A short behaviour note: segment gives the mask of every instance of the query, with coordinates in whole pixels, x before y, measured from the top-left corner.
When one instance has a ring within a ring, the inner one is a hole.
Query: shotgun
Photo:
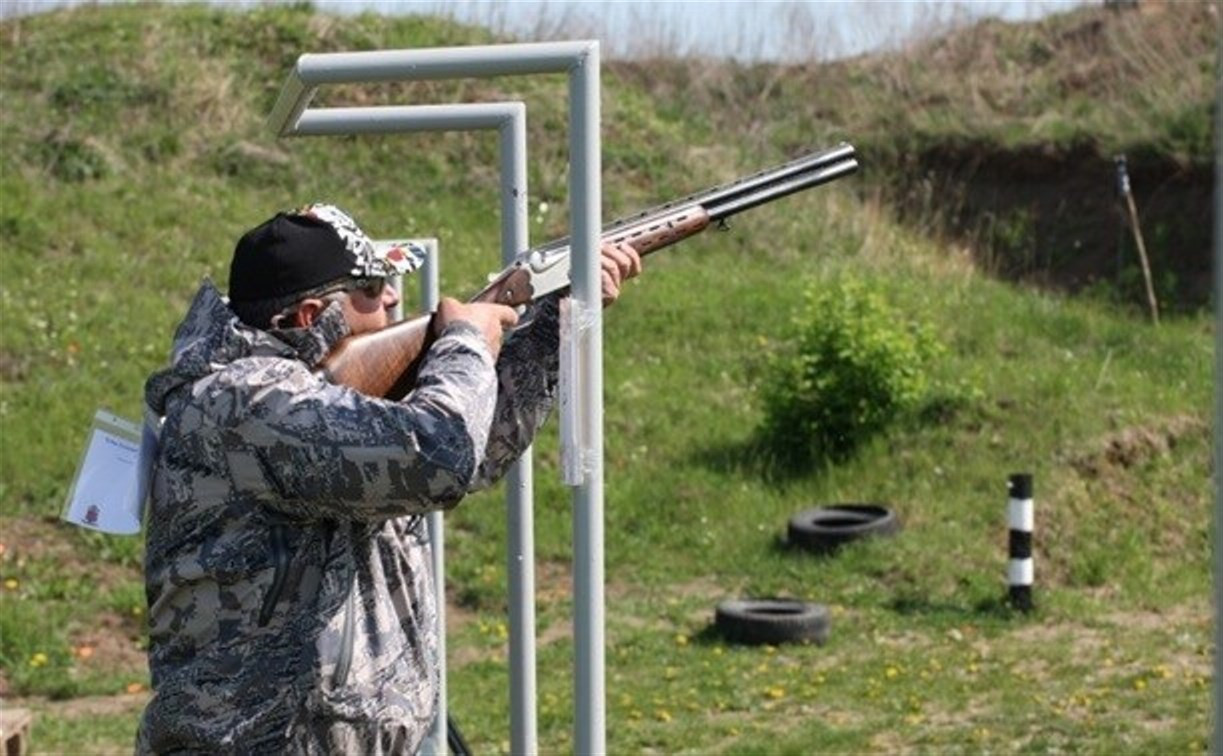
[[[853,146],[844,144],[664,204],[603,226],[600,240],[614,243],[627,242],[643,256],[696,234],[736,214],[796,192],[824,184],[858,170]],[[323,361],[320,372],[331,382],[348,386],[368,395],[400,400],[411,390],[422,360],[434,338],[430,314],[397,322],[377,331],[346,338]],[[569,287],[570,240],[566,237],[525,251],[470,300],[517,306]]]

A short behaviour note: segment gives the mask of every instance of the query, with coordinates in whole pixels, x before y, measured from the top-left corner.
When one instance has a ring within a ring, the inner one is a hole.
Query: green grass
[[[824,115],[813,112],[809,77],[736,66],[697,81],[690,63],[660,64],[647,80],[636,67],[608,65],[603,97],[607,217],[632,211],[854,134],[866,167],[861,175],[751,212],[727,234],[710,232],[655,256],[605,319],[605,459],[608,741],[611,752],[719,753],[1078,751],[1141,753],[1203,750],[1212,680],[1210,474],[1212,320],[1189,308],[1155,326],[1107,293],[1078,298],[999,282],[964,249],[925,234],[930,218],[899,226],[878,199],[892,148],[882,145],[913,127],[905,98],[877,96],[897,58],[870,58],[804,72],[826,78]],[[0,696],[35,710],[34,753],[129,752],[148,680],[142,657],[141,540],[88,534],[54,523],[93,413],[100,406],[138,417],[144,378],[164,361],[172,330],[204,275],[224,285],[233,240],[281,207],[327,198],[351,209],[374,234],[411,231],[441,237],[444,290],[468,294],[498,260],[495,137],[481,134],[274,142],[262,121],[298,52],[488,42],[486,35],[426,18],[332,17],[278,5],[239,15],[201,7],[81,8],[0,26],[0,377]],[[903,317],[928,326],[947,349],[930,371],[937,392],[842,463],[793,467],[768,450],[758,389],[806,289],[849,273],[864,281]],[[498,490],[472,497],[448,517],[448,581],[455,599],[449,641],[452,712],[478,753],[508,748],[504,507]],[[1033,112],[969,111],[947,78],[909,80],[903,97],[951,97],[921,117],[920,138],[951,145],[967,137],[1008,143],[1036,118],[1035,142],[1113,124],[1100,140],[1176,155],[1199,139],[1204,115],[1171,90],[1156,97],[1164,59],[1154,56],[1136,94],[1169,130],[1121,128],[1111,83],[1063,107],[1054,82],[1032,78]],[[540,747],[545,753],[572,751],[571,492],[560,483],[555,420],[535,445]],[[531,116],[533,239],[564,231],[564,81],[556,77],[336,90],[328,103],[525,99]],[[793,596],[829,605],[834,623],[826,646],[742,648],[723,643],[711,625],[718,600],[749,595]],[[798,510],[834,501],[882,501],[900,513],[902,533],[819,558],[784,547],[785,521]],[[1025,616],[1006,609],[1006,477],[1019,470],[1036,475],[1036,612]],[[1042,41],[1054,26],[978,31],[1047,76]],[[1025,223],[997,229],[1022,249]],[[985,100],[1026,107],[1000,89]],[[1146,50],[1162,42],[1116,36]],[[867,88],[850,97],[838,81]],[[1058,104],[1060,121],[1038,117]]]

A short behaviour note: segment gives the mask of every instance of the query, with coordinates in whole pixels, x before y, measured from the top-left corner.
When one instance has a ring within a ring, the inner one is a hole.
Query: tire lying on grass
[[[790,544],[819,554],[830,554],[846,543],[866,537],[892,535],[900,530],[900,523],[896,513],[883,505],[854,503],[812,508],[799,512],[790,518],[788,526],[788,539]]]
[[[738,643],[775,645],[784,643],[809,642],[821,645],[826,642],[829,631],[829,613],[826,606],[794,600],[769,598],[765,599],[739,599],[722,601],[716,608],[715,623],[718,629],[727,640]]]

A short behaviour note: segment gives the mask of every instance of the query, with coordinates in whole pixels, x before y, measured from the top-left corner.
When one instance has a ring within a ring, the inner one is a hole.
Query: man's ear
[[[320,313],[326,308],[326,304],[322,299],[314,298],[306,298],[299,303],[297,308],[292,317],[293,325],[299,328],[303,328],[311,326]]]

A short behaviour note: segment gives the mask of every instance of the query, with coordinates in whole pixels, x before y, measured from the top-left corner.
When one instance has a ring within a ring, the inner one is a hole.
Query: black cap
[[[236,245],[230,268],[229,295],[232,301],[245,302],[279,298],[306,291],[349,277],[355,264],[355,256],[348,252],[337,233],[328,223],[311,216],[280,213],[244,234]]]
[[[313,204],[298,210],[280,213],[244,234],[236,245],[230,268],[229,297],[232,302],[250,302],[281,298],[315,289],[347,279],[385,277],[409,272],[419,267],[424,258],[424,251],[412,244],[396,245],[380,251],[347,213],[331,205]]]

